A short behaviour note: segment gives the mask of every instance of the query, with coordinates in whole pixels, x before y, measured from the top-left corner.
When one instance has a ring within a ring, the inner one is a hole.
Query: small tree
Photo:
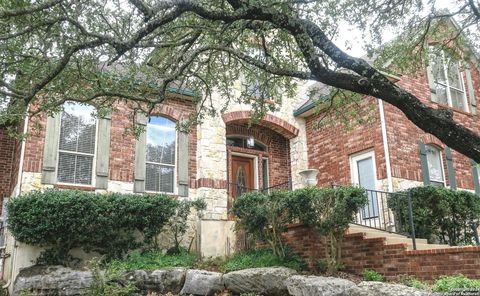
[[[180,201],[176,209],[175,214],[171,218],[167,224],[167,229],[172,233],[173,237],[173,242],[174,246],[168,250],[168,254],[178,254],[182,251],[180,246],[188,229],[187,221],[190,214],[192,208],[196,210],[199,217],[203,216],[200,212],[206,208],[206,202],[202,199],[198,199],[193,201],[184,200]],[[191,246],[191,242],[189,248],[189,250]]]
[[[236,226],[243,229],[248,233],[252,234],[254,238],[265,242],[269,245],[273,252],[276,256],[283,259],[286,255],[284,243],[282,241],[281,235],[286,231],[288,223],[292,222],[292,216],[290,213],[288,203],[289,201],[288,192],[277,191],[270,194],[266,194],[258,192],[247,193],[237,198],[231,210],[237,217]]]
[[[357,211],[367,203],[367,197],[364,189],[349,186],[333,188],[319,188],[311,187],[295,191],[292,195],[295,213],[294,214],[302,223],[313,226],[319,233],[322,237],[325,248],[325,255],[328,272],[335,272],[341,264],[341,246],[344,233],[348,229],[348,225],[352,222]]]

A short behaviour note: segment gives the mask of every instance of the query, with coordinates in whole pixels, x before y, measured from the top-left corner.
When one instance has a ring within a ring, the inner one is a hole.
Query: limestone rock
[[[165,269],[149,271],[143,270],[138,270],[127,272],[124,276],[127,281],[131,282],[142,292],[154,292],[164,294],[170,292],[174,294],[178,294],[182,288],[185,281],[186,269],[182,268],[168,268],[170,269]]]
[[[224,275],[222,273],[203,271],[205,270],[188,270],[186,274],[185,282],[183,288],[180,293],[182,295],[191,295],[189,294],[198,295],[213,295],[217,292],[221,292],[225,289],[222,276]]]
[[[13,296],[18,296],[22,291],[31,292],[38,296],[49,295],[73,296],[85,294],[92,282],[92,274],[90,271],[82,270],[76,270],[60,266],[33,266],[21,270],[14,283],[13,292]]]
[[[372,295],[381,296],[423,296],[432,295],[431,293],[406,286],[397,284],[391,284],[379,282],[361,282],[358,286],[359,289],[352,295],[355,296],[368,296]]]
[[[293,296],[350,296],[358,290],[357,286],[352,282],[348,280],[332,277],[310,276],[303,276],[297,275],[291,277],[286,280],[286,284],[289,294]],[[370,295],[376,295],[375,293]]]
[[[224,281],[227,289],[235,294],[253,292],[264,295],[273,296],[280,296],[289,295],[284,281],[291,276],[297,274],[296,270],[282,267],[273,267],[271,268],[255,268],[242,270],[228,273],[224,275]]]

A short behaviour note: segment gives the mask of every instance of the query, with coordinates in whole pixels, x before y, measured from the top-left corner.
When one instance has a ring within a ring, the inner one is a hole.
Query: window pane
[[[436,85],[436,89],[437,99],[438,103],[446,105],[448,105],[448,101],[446,89],[446,86],[439,84]]]
[[[58,173],[58,182],[81,184],[92,184],[92,178],[93,156],[79,155],[74,154],[70,153],[59,152]]]
[[[447,65],[448,80],[450,85],[456,88],[463,90],[463,87],[460,78],[460,72],[458,64],[458,62],[453,61],[449,61]]]
[[[82,184],[91,184],[92,182],[92,174],[93,160],[93,156],[80,155],[76,155],[76,159],[75,183]]]
[[[86,106],[71,102],[67,102],[64,106],[64,111],[62,112],[60,138],[59,148],[62,150],[94,154],[95,143],[96,121],[94,116],[95,108],[92,106]]]
[[[462,110],[466,110],[466,108],[464,98],[464,93],[454,89],[450,89],[450,91],[452,102],[452,107]]]
[[[359,180],[359,185],[364,188],[374,190],[375,188],[375,179],[373,163],[373,157],[368,157],[368,158],[357,161],[358,176]],[[363,209],[363,218],[370,218],[378,216],[378,204],[376,192],[372,191],[373,192],[368,192],[368,203]]]
[[[168,119],[161,117],[151,117],[150,121],[147,125],[147,155],[146,157],[148,162],[152,162],[168,164],[175,164],[175,148],[176,134],[175,123]]]
[[[441,160],[441,155],[439,150],[434,147],[426,145],[427,159],[430,178],[431,181],[443,182],[444,181]]]
[[[174,175],[174,167],[168,167],[154,164],[146,163],[146,172],[145,189],[148,191],[164,192],[173,193]]]
[[[441,56],[437,56],[431,55],[430,60],[431,58],[431,65],[434,78],[436,82],[446,83],[444,82],[446,82],[444,66],[442,61],[442,57]]]
[[[75,179],[75,169],[76,165],[75,164],[76,158],[74,154],[63,153],[61,152],[59,153],[58,172],[58,181],[61,182],[70,183],[74,183]]]

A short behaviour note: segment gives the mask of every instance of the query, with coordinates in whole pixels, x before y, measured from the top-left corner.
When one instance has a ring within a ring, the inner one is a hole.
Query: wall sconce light
[[[249,148],[253,148],[255,144],[255,141],[253,136],[249,136],[246,141],[247,147]]]
[[[315,186],[317,183],[317,176],[319,171],[316,169],[308,169],[306,170],[300,171],[299,173],[303,178],[303,182],[305,186]]]

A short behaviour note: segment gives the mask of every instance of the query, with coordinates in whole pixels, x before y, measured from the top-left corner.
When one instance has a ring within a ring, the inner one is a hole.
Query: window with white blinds
[[[157,116],[158,117],[150,117],[146,130],[146,164],[145,187],[146,191],[162,192],[169,193],[174,193],[175,168],[176,152],[176,123],[166,118]]]
[[[95,116],[95,108],[92,106],[84,105],[74,102],[66,102],[64,105],[64,110],[61,115],[61,119],[58,162],[57,178],[58,182],[67,183],[90,185],[92,184],[93,168],[94,161],[97,123]]]

